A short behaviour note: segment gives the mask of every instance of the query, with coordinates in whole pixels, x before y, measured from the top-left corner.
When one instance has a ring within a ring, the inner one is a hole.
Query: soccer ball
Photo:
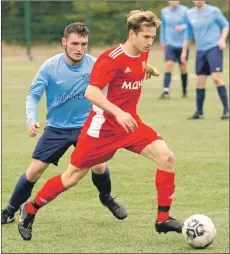
[[[207,247],[214,242],[216,235],[216,229],[214,224],[210,218],[204,215],[198,214],[196,214],[191,216],[185,221],[182,229],[182,233],[184,237],[186,242],[192,247],[196,249],[202,249]]]

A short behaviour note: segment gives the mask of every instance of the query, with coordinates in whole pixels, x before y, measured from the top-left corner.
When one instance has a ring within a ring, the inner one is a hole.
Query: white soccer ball
[[[184,237],[186,242],[192,247],[196,249],[202,249],[207,247],[214,242],[216,235],[216,229],[214,224],[210,218],[204,215],[198,214],[197,214],[190,216],[184,223],[184,225],[182,229],[182,233]]]

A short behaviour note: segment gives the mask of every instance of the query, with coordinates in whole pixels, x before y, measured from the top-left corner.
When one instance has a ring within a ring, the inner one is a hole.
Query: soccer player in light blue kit
[[[43,95],[44,91],[46,92],[47,104],[46,127],[43,134],[39,140],[32,155],[32,160],[30,165],[26,172],[19,179],[6,209],[2,211],[1,218],[1,224],[5,224],[15,221],[14,215],[20,207],[30,196],[35,183],[50,164],[51,163],[57,166],[59,160],[71,145],[75,146],[82,127],[89,114],[91,107],[91,103],[83,96],[88,85],[90,74],[94,63],[96,59],[88,54],[85,54],[88,42],[88,29],[83,23],[72,23],[65,28],[62,44],[65,49],[65,53],[56,55],[46,61],[39,70],[31,86],[26,102],[26,107],[28,134],[31,137],[35,137],[40,126],[37,120],[38,103]],[[104,163],[92,167],[92,180],[99,192],[99,197],[103,205],[107,207],[117,219],[124,219],[127,215],[126,209],[111,196],[111,183],[109,170]]]
[[[171,80],[171,74],[173,70],[174,64],[176,61],[179,65],[181,74],[182,90],[182,97],[187,97],[187,68],[186,63],[181,63],[180,57],[182,52],[183,44],[185,38],[186,22],[185,17],[186,19],[186,12],[188,9],[186,6],[180,5],[180,1],[168,1],[169,5],[161,10],[161,20],[162,22],[160,28],[160,39],[161,45],[165,53],[165,62],[166,60],[165,68],[164,83],[163,92],[160,97],[160,99],[169,98],[169,88]]]
[[[194,33],[197,51],[196,60],[196,73],[197,77],[196,86],[196,101],[197,109],[195,113],[187,119],[204,119],[203,110],[203,105],[205,97],[205,85],[207,76],[211,74],[212,78],[216,85],[218,93],[223,105],[223,113],[220,119],[229,119],[229,113],[228,98],[225,83],[223,77],[223,51],[226,47],[226,41],[229,31],[229,23],[217,7],[206,4],[205,1],[193,1],[196,6],[187,11],[187,28],[186,37],[180,61],[185,62],[188,47]]]

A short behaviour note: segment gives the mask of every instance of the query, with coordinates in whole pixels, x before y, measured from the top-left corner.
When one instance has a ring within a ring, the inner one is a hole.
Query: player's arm
[[[109,101],[102,92],[100,88],[94,85],[89,85],[85,93],[85,97],[95,105],[104,110],[115,116],[118,122],[119,123],[120,123],[127,133],[132,132],[134,131],[137,126],[138,126],[136,121],[135,120],[130,114],[123,111],[118,107],[114,104]]]
[[[185,39],[183,45],[182,53],[181,54],[181,58],[180,56],[181,60],[181,61],[184,65],[186,63],[187,53],[190,45],[190,41]]]
[[[164,17],[162,10],[160,16],[161,21],[160,30],[160,41],[162,49],[165,50],[166,46],[166,33],[165,35],[166,31],[166,25]]]
[[[222,50],[226,49],[227,45],[226,42],[229,32],[229,28],[226,28],[222,29],[222,31],[221,38],[218,44],[219,48]]]
[[[184,16],[184,19],[183,24],[182,24],[175,26],[175,30],[178,32],[184,32],[187,28],[186,16]],[[188,8],[185,9],[188,10]]]
[[[105,97],[100,88],[94,85],[89,85],[85,93],[85,97],[89,100],[95,105],[104,110],[110,113],[115,116],[119,115],[122,111],[121,109],[112,103]]]
[[[26,100],[26,113],[27,119],[28,135],[32,137],[36,136],[37,135],[37,131],[40,126],[39,122],[37,122],[38,104],[43,94],[48,83],[48,69],[49,67],[47,63],[45,62],[36,75],[32,83],[28,94]]]
[[[185,31],[186,27],[186,24],[183,24],[175,26],[175,30],[178,32],[182,32]]]
[[[157,78],[160,74],[158,70],[156,69],[157,68],[147,63],[145,67],[146,75],[146,80],[151,78],[151,76],[156,76]]]
[[[190,45],[190,41],[192,40],[193,36],[193,32],[192,27],[187,17],[185,19],[186,25],[185,38],[184,40],[183,47],[181,55],[181,61],[182,63],[186,63],[186,59],[188,50]]]
[[[222,32],[220,40],[218,45],[221,50],[225,49],[226,47],[226,42],[229,32],[229,23],[225,17],[220,10],[221,9],[217,9],[215,17],[216,17],[216,21],[222,30]]]
[[[90,84],[86,90],[85,97],[95,105],[100,108],[108,112],[114,116],[119,124],[124,128],[126,132],[130,132],[134,130],[137,126],[135,119],[128,113],[123,111],[118,107],[114,104],[110,102],[107,98],[102,92],[101,90],[108,84],[118,75],[119,67],[120,63],[116,63],[111,57],[105,55],[101,55],[97,60],[93,67],[92,72],[90,78]]]

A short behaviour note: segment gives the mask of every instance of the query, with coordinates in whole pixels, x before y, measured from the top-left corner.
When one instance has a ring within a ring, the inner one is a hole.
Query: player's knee
[[[213,75],[212,78],[214,82],[217,86],[225,84],[224,83],[224,82],[221,76],[219,75]]]
[[[174,66],[174,62],[170,61],[167,61],[165,67],[165,71],[168,72],[172,72],[173,66]]]
[[[173,152],[169,150],[163,154],[162,155],[160,159],[159,166],[162,170],[173,171],[175,170],[175,156]]]
[[[80,181],[82,177],[80,173],[79,174],[79,169],[71,167],[73,168],[70,169],[69,167],[67,171],[62,174],[62,179],[63,185],[67,187],[67,188],[71,187],[75,185]]]
[[[78,174],[73,174],[69,175],[67,174],[63,174],[62,179],[63,185],[67,187],[68,188],[69,188],[77,184],[78,184],[79,180],[80,180],[77,175]]]
[[[26,172],[27,181],[28,179],[31,182],[36,182],[41,176],[48,166],[50,164],[46,163],[45,163],[37,159],[32,159],[31,163]]]
[[[38,173],[34,174],[30,172],[26,172],[26,176],[27,180],[31,182],[35,182],[41,177],[42,173]]]
[[[68,183],[68,185],[66,186],[70,187],[75,185],[78,184],[78,183],[80,180],[78,176],[76,175],[78,174],[72,174],[70,178],[69,176]]]
[[[26,177],[28,181],[32,182],[36,182],[41,176],[43,174],[44,170],[40,168],[29,167],[26,173]]]
[[[94,166],[91,168],[94,173],[99,174],[103,174],[105,171],[106,167],[105,163],[100,163],[102,164],[99,164],[95,166]]]
[[[201,89],[205,88],[205,82],[202,80],[197,80],[196,84],[196,88]]]

